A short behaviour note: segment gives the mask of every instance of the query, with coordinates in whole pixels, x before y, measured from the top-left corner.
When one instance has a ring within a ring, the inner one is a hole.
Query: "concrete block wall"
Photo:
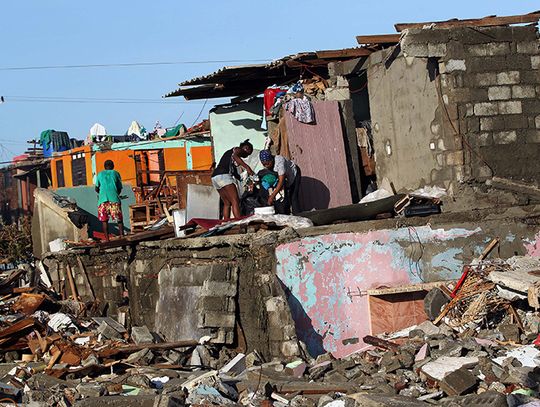
[[[471,179],[484,180],[494,175],[515,179],[536,180],[540,174],[540,162],[537,158],[540,153],[540,47],[537,28],[533,27],[493,27],[472,29],[466,28],[411,30],[406,34],[401,45],[403,54],[408,57],[436,59],[440,75],[440,106],[444,114],[441,125],[450,124],[455,138],[452,148],[437,148],[438,160],[453,169],[453,179],[459,181]]]
[[[256,239],[249,235],[210,238],[178,239],[143,243],[131,249],[87,250],[50,254],[43,260],[56,286],[60,287],[65,276],[64,269],[70,264],[80,297],[86,302],[92,299],[76,257],[81,259],[95,292],[107,315],[115,318],[125,296],[129,297],[129,313],[132,326],[146,325],[152,330],[160,333],[169,341],[196,339],[209,335],[214,343],[237,346],[245,343],[247,352],[256,349],[266,358],[291,358],[301,354],[290,310],[286,305],[285,294],[275,274],[275,246],[281,242],[298,236],[290,230],[279,232],[269,232],[257,235]]]

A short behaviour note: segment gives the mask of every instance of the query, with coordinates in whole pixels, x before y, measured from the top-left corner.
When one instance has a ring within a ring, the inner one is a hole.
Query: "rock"
[[[246,370],[246,360],[245,354],[241,353],[239,353],[220,370],[220,372],[224,373],[235,374],[239,374]]]
[[[390,396],[378,394],[366,394],[359,393],[348,395],[347,397],[354,400],[357,406],[368,407],[409,407],[427,405],[426,403],[420,402],[416,399],[403,396]]]
[[[150,379],[145,375],[139,374],[137,375],[131,375],[127,378],[126,383],[127,384],[135,387],[142,388],[150,388],[152,387]]]
[[[444,392],[450,396],[455,396],[462,395],[473,390],[476,386],[477,382],[477,379],[474,375],[464,368],[461,368],[446,375],[442,381],[440,381],[439,386]]]
[[[425,335],[430,336],[437,335],[441,333],[441,329],[435,325],[430,321],[426,321],[418,325],[416,329],[422,330],[425,334]]]
[[[334,401],[334,400],[331,396],[327,395],[324,395],[320,397],[318,402],[317,407],[323,407]]]
[[[105,395],[106,391],[105,387],[97,383],[90,382],[88,383],[80,383],[76,388],[77,392],[83,397],[99,397]]]
[[[139,327],[132,327],[131,334],[131,338],[135,344],[151,343],[155,342],[153,336],[149,330],[147,326],[141,326]]]
[[[97,330],[101,335],[108,339],[119,339],[123,336],[118,331],[111,326],[104,320],[105,321],[102,321]]]
[[[333,371],[326,373],[324,377],[325,382],[336,383],[341,383],[346,382],[348,381],[347,377],[342,374],[341,372],[337,371]]]
[[[414,362],[418,362],[424,360],[430,353],[429,354],[430,349],[428,344],[426,343],[424,344],[423,344],[419,351],[416,354],[414,360]]]
[[[193,405],[206,405],[210,403],[220,405],[233,405],[236,403],[225,397],[216,389],[207,385],[201,384],[190,391],[189,395],[186,400],[186,404]]]
[[[262,360],[258,353],[255,351],[246,355],[245,364],[246,362],[246,367],[249,368],[255,366],[259,366],[262,364]]]
[[[506,324],[502,325],[499,325],[498,328],[499,331],[502,335],[505,341],[509,341],[519,343],[520,337],[520,331],[518,326],[514,324]]]
[[[291,407],[316,407],[316,403],[311,399],[301,395],[297,395],[299,396],[296,396],[290,400],[289,405]]]
[[[327,371],[331,370],[333,366],[332,362],[327,360],[317,364],[309,368],[308,372],[310,379],[315,380],[316,380],[322,377]]]
[[[126,362],[130,364],[134,364],[147,365],[151,363],[154,357],[153,353],[148,349],[144,349],[142,350],[134,353],[128,356],[126,360]]]
[[[449,303],[450,300],[447,296],[441,289],[437,288],[432,288],[427,294],[424,299],[424,309],[429,319],[432,320],[436,319],[440,314],[443,307],[444,306]]]
[[[433,380],[441,381],[446,375],[463,367],[470,368],[478,364],[479,359],[475,357],[451,357],[443,356],[422,366],[421,371]]]

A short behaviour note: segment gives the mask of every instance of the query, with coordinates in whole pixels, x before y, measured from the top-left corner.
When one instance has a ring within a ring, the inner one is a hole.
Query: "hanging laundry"
[[[142,126],[136,121],[132,121],[132,122],[126,133],[127,136],[135,136],[140,139],[146,139],[146,133],[147,133],[146,129]]]
[[[287,92],[287,88],[272,87],[268,87],[264,92],[264,112],[266,116],[271,115],[271,109],[274,104],[276,98],[278,94]]]
[[[313,106],[311,102],[308,97],[304,95],[303,97],[299,98],[294,98],[285,103],[285,109],[290,112],[297,120],[303,123],[311,124],[315,123],[315,114]]]
[[[98,123],[96,123],[90,128],[89,133],[85,141],[85,145],[90,145],[94,142],[100,142],[104,141],[107,136],[107,132],[104,126]]]

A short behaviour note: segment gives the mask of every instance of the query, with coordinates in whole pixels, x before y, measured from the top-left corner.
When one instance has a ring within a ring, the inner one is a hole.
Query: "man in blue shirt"
[[[104,164],[105,169],[99,173],[96,178],[95,189],[98,194],[98,219],[102,222],[103,232],[105,236],[105,240],[109,242],[108,224],[109,218],[116,220],[118,225],[119,235],[123,237],[123,221],[120,194],[122,187],[121,177],[119,173],[114,170],[114,164],[112,160],[106,160]]]

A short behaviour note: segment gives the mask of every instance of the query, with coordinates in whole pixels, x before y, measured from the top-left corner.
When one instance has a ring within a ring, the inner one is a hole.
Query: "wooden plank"
[[[85,280],[85,282],[88,287],[92,300],[95,301],[96,299],[95,293],[92,285],[89,279],[89,277],[86,269],[80,257],[78,255],[77,257],[77,261],[78,265],[81,270],[82,273]]]
[[[394,44],[399,42],[401,34],[383,34],[381,35],[361,35],[356,37],[357,41],[360,45],[375,44]]]
[[[75,302],[78,298],[77,292],[73,278],[71,266],[67,263],[65,270],[67,278],[69,283],[71,294]]]
[[[0,338],[10,338],[14,336],[35,325],[35,320],[32,318],[28,318],[17,322],[6,328],[0,331]]]
[[[349,49],[332,50],[328,50],[316,51],[317,57],[323,59],[349,58],[359,57],[364,56],[368,56],[373,52],[365,48],[347,48]],[[306,62],[314,63],[314,61],[308,61]]]
[[[476,19],[467,19],[461,20],[455,19],[443,21],[415,23],[399,23],[395,24],[395,28],[399,33],[406,29],[422,28],[433,24],[437,28],[447,28],[472,26],[481,27],[498,26],[514,24],[536,23],[540,18],[540,11],[536,11],[532,13],[523,15],[501,16],[502,17],[492,16]]]
[[[369,335],[368,335],[363,338],[363,342],[367,344],[382,348],[396,351],[399,347],[399,345],[393,342],[392,342],[379,338]]]
[[[388,288],[380,289],[373,289],[367,290],[367,294],[374,296],[392,294],[412,292],[427,291],[431,289],[436,287],[440,287],[452,282],[455,282],[455,280],[451,280],[449,281],[443,281],[428,283],[424,283],[409,285],[400,286]]]

